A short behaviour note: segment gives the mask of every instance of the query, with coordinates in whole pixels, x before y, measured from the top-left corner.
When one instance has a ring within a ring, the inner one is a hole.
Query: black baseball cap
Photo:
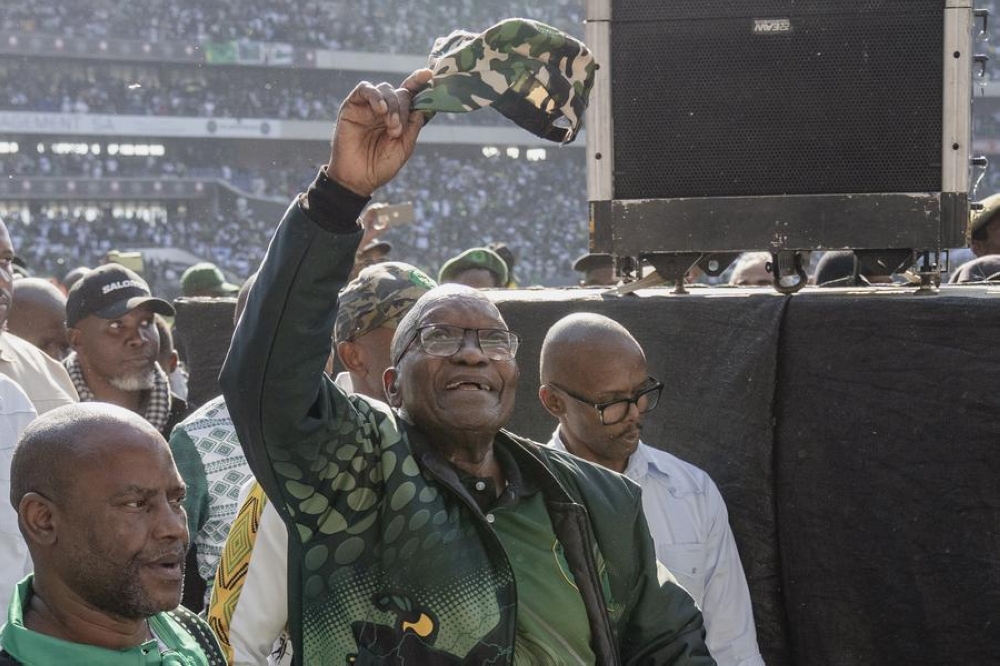
[[[171,316],[175,314],[174,308],[166,301],[152,296],[147,283],[135,272],[117,263],[109,263],[93,269],[76,282],[67,294],[66,311],[67,327],[74,327],[76,323],[88,316],[94,315],[102,319],[115,319],[142,305],[147,305],[155,313]]]

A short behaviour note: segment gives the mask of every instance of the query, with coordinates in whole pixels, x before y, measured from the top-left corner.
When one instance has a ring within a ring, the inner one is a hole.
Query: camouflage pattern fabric
[[[434,75],[428,87],[415,96],[412,108],[428,112],[429,117],[436,111],[459,113],[490,106],[539,137],[563,143],[571,143],[581,128],[597,65],[590,50],[579,40],[555,28],[536,21],[518,18],[504,20],[480,34],[458,30],[436,41],[429,59]]]
[[[334,327],[334,342],[341,342],[355,339],[382,326],[394,329],[416,300],[426,292],[437,285],[430,277],[412,265],[401,262],[383,262],[365,268],[339,294],[339,308]]]

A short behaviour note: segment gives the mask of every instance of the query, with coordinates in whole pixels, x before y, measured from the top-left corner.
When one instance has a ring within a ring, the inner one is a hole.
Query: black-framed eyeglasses
[[[576,394],[552,382],[548,382],[548,385],[553,387],[579,402],[591,406],[597,410],[602,425],[612,425],[622,422],[628,415],[631,405],[635,405],[640,413],[648,413],[657,407],[664,387],[663,383],[650,376],[647,381],[652,385],[639,391],[633,397],[598,403]]]
[[[431,356],[442,357],[450,357],[461,349],[468,333],[474,333],[479,347],[485,356],[491,360],[502,361],[515,359],[520,340],[517,334],[505,329],[486,328],[477,329],[445,324],[430,324],[417,328],[395,360],[394,365],[398,365],[400,360],[416,341],[420,349]]]

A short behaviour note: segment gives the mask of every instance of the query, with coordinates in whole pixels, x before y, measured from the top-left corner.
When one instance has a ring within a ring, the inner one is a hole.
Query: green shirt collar
[[[23,626],[24,610],[31,595],[33,575],[29,575],[18,584],[8,610],[7,622],[0,631],[0,646],[14,658],[27,666],[38,664],[72,664],[76,666],[207,666],[207,659],[195,640],[165,613],[159,613],[149,618],[150,627],[168,651],[161,654],[158,642],[154,639],[137,646],[123,650],[115,650],[70,642],[33,631]]]

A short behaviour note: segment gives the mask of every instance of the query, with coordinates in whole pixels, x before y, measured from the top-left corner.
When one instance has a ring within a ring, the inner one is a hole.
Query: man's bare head
[[[624,327],[609,318],[591,313],[578,313],[565,317],[552,326],[544,339],[540,356],[540,379],[539,397],[546,410],[559,419],[559,435],[569,451],[584,458],[621,472],[638,445],[642,424],[642,414],[657,405],[661,385],[648,377],[645,355],[640,345]]]
[[[106,403],[92,402],[65,406],[43,414],[25,429],[11,462],[12,485],[10,500],[18,514],[19,526],[29,547],[35,571],[34,591],[50,608],[84,604],[118,620],[136,621],[175,607],[180,601],[188,534],[183,501],[185,488],[165,440],[147,421],[129,410]]]
[[[540,355],[540,378],[542,383],[564,380],[566,374],[582,364],[586,365],[595,360],[580,354],[592,354],[604,358],[613,357],[622,351],[645,359],[641,346],[624,326],[605,316],[593,313],[574,313],[559,320],[551,327],[544,338]]]
[[[69,353],[69,348],[65,318],[65,308],[66,298],[59,288],[47,280],[36,278],[22,278],[13,283],[12,307],[7,322],[7,328],[11,333],[28,341],[56,360],[61,360]]]
[[[69,405],[48,412],[29,424],[22,434],[11,462],[11,503],[16,511],[21,498],[29,492],[37,492],[56,501],[72,495],[73,488],[82,481],[79,472],[81,462],[100,450],[115,447],[117,441],[108,438],[108,432],[125,428],[140,433],[160,435],[151,424],[136,413],[107,403],[89,402]]]

